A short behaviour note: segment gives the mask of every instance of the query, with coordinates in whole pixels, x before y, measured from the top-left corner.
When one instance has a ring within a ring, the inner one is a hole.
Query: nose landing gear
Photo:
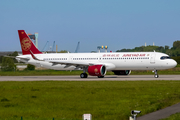
[[[152,71],[155,73],[154,77],[156,78],[160,77],[159,76],[157,72],[157,70]]]

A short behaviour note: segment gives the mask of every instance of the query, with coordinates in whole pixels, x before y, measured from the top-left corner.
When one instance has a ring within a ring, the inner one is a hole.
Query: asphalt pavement
[[[180,80],[180,75],[159,75],[159,78],[154,78],[154,75],[135,75],[121,76],[111,75],[107,75],[103,78],[99,78],[95,76],[88,76],[88,78],[80,78],[80,76],[78,75],[74,76],[0,76],[0,81],[45,81],[49,80],[58,81],[146,81],[150,80],[148,81],[159,80]]]
[[[180,113],[180,103],[173,105],[169,107],[159,110],[155,112],[150,113],[140,117],[137,117],[137,120],[158,120],[169,117],[171,115],[176,113]]]

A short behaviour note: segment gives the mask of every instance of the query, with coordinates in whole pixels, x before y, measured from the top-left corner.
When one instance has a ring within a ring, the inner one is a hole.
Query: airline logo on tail
[[[31,46],[32,41],[31,43],[30,39],[26,38],[24,38],[21,42],[21,46],[24,51],[26,51],[30,50]]]

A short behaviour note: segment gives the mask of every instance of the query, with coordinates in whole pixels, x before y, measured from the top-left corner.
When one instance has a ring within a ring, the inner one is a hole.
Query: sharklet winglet
[[[33,59],[40,61],[44,61],[39,59],[33,54],[33,53],[30,49],[29,51]]]

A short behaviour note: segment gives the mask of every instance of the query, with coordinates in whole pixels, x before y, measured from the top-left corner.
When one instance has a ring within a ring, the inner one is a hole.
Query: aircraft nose
[[[177,62],[174,60],[171,61],[171,66],[174,67],[177,65]]]

